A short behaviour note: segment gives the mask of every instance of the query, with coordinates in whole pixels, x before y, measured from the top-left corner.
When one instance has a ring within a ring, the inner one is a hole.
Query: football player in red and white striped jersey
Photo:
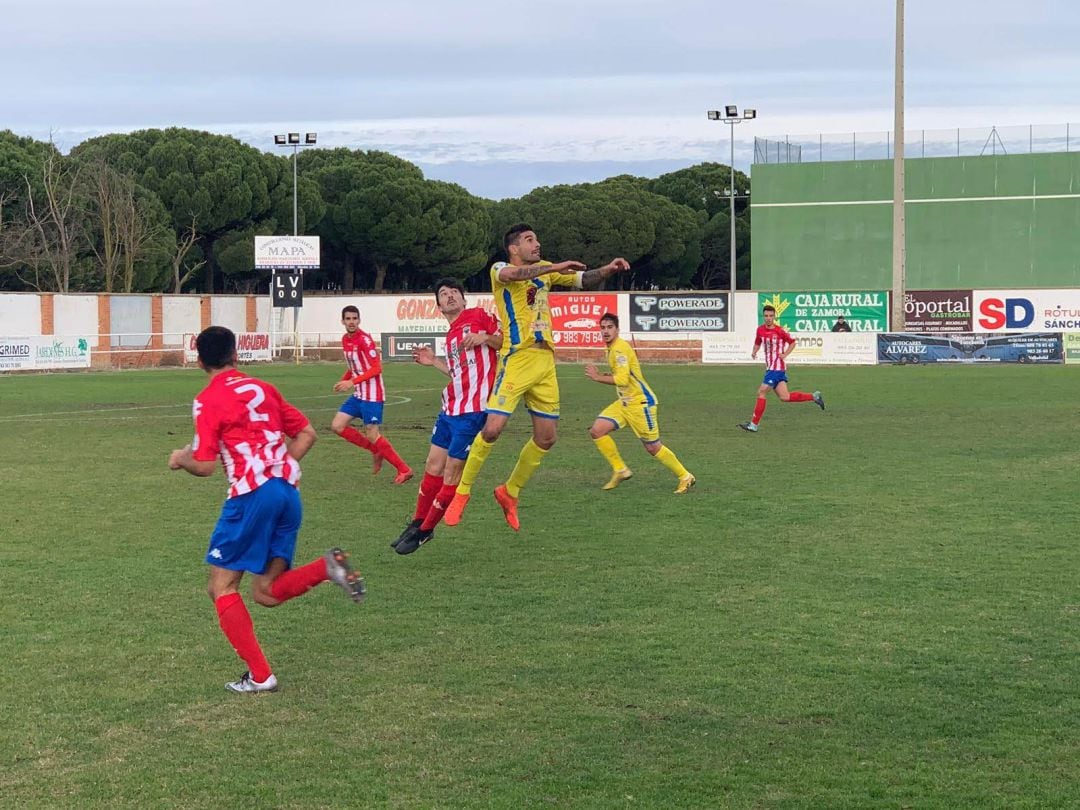
[[[333,390],[340,393],[352,390],[352,395],[343,403],[330,425],[333,432],[355,445],[373,453],[373,473],[378,474],[384,459],[392,464],[398,472],[393,483],[401,485],[413,477],[413,472],[397,453],[389,441],[380,434],[385,398],[381,361],[378,349],[370,334],[360,329],[360,314],[357,307],[349,305],[342,309],[342,323],[347,330],[342,339],[342,346],[347,367],[342,377],[334,386]],[[363,433],[352,427],[351,422],[356,418],[362,419]]]
[[[411,553],[432,537],[434,530],[454,496],[473,440],[483,427],[486,417],[486,406],[492,390],[502,338],[497,318],[480,307],[465,308],[465,289],[458,279],[444,278],[436,282],[434,289],[439,309],[451,324],[445,338],[446,361],[439,359],[429,347],[414,349],[413,356],[417,363],[433,367],[450,377],[450,381],[442,393],[442,406],[435,423],[413,521],[392,545],[401,554]]]
[[[254,633],[251,617],[237,589],[245,571],[253,573],[252,596],[257,603],[271,608],[300,595],[328,579],[340,585],[357,602],[365,595],[362,578],[348,566],[348,555],[338,547],[300,568],[291,569],[302,513],[297,485],[301,474],[299,462],[316,440],[316,434],[305,415],[285,400],[275,387],[236,369],[236,336],[224,327],[212,326],[200,333],[196,341],[200,366],[209,374],[209,383],[193,402],[195,437],[192,444],[171,453],[168,467],[202,477],[212,475],[220,458],[230,485],[222,512],[210,540],[206,561],[210,566],[208,591],[215,605],[221,629],[249,669],[239,680],[225,685],[234,692],[276,691],[277,682]]]
[[[817,391],[812,394],[800,391],[788,391],[786,370],[786,359],[796,347],[795,339],[784,329],[775,323],[776,311],[772,305],[764,305],[763,310],[763,324],[757,327],[754,345],[750,356],[756,360],[758,351],[763,348],[766,364],[766,371],[762,383],[759,387],[754,412],[750,421],[738,424],[739,427],[749,432],[756,432],[767,405],[766,395],[771,388],[781,401],[788,402],[812,401],[824,411],[825,405],[821,392]]]

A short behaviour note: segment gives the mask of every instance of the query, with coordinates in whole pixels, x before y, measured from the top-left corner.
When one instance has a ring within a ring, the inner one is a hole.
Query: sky
[[[231,135],[270,152],[277,132],[318,132],[319,145],[388,150],[421,165],[429,176],[461,183],[475,193],[495,198],[520,195],[537,185],[595,180],[625,171],[650,176],[707,160],[729,162],[731,128],[706,119],[706,111],[730,104],[757,109],[758,118],[735,127],[735,165],[748,169],[756,137],[806,136],[892,130],[895,0],[740,0],[537,0],[518,4],[497,0],[312,0],[307,1],[169,0],[51,0],[47,3],[0,0],[1,128],[55,142],[65,150],[96,134],[179,125]],[[1080,133],[1080,6],[1074,0],[906,0],[906,129],[911,130],[1072,123]]]

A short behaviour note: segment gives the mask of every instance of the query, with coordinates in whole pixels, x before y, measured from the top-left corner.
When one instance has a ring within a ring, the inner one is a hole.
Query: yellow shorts
[[[624,405],[621,400],[617,400],[602,411],[597,417],[614,422],[618,428],[629,426],[635,435],[644,442],[651,443],[659,440],[658,411],[658,405],[649,406],[643,402],[630,405]]]
[[[553,351],[541,348],[529,348],[512,354],[500,359],[498,371],[487,407],[488,412],[511,415],[523,397],[527,409],[531,414],[557,419],[560,414],[560,397]]]

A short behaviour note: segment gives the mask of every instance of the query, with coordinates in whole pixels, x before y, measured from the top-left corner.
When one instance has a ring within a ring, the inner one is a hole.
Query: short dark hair
[[[210,326],[201,332],[196,339],[196,347],[199,360],[206,369],[221,369],[234,364],[236,357],[236,341],[235,334],[226,327],[218,326]]]
[[[348,312],[355,313],[359,318],[360,314],[359,309],[354,305],[347,305],[342,309],[341,316],[342,320]]]
[[[442,277],[433,286],[433,291],[438,302],[438,293],[442,288],[447,287],[457,290],[464,299],[465,293],[465,287],[459,279],[452,277]]]
[[[763,313],[769,311],[776,312],[776,310],[774,306],[770,304],[767,304],[763,306],[762,311]]]
[[[619,319],[617,315],[609,312],[605,312],[600,319],[600,323],[602,324],[606,321],[610,322],[617,328],[619,328]]]
[[[503,241],[504,245],[504,249],[509,255],[509,249],[511,245],[516,244],[522,234],[534,230],[531,225],[524,223],[520,223],[513,226],[505,233]]]

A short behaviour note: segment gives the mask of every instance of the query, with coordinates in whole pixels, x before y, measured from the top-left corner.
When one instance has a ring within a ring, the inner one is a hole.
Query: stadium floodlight
[[[725,105],[723,115],[717,110],[708,110],[707,115],[709,120],[718,121],[729,124],[731,133],[730,137],[731,149],[730,167],[731,179],[729,187],[725,189],[725,194],[729,199],[730,233],[729,237],[730,259],[730,275],[729,284],[731,296],[731,301],[729,307],[729,325],[733,330],[734,297],[736,290],[736,256],[734,203],[736,194],[735,188],[734,163],[734,125],[744,121],[756,119],[757,111],[753,108],[744,108],[742,116],[738,115],[738,105]],[[748,190],[745,196],[750,196]]]
[[[311,132],[305,133],[302,144],[300,132],[291,132],[284,134],[274,134],[274,145],[293,149],[293,236],[298,235],[298,211],[297,160],[299,147],[308,146],[314,146],[317,142],[317,133]]]

